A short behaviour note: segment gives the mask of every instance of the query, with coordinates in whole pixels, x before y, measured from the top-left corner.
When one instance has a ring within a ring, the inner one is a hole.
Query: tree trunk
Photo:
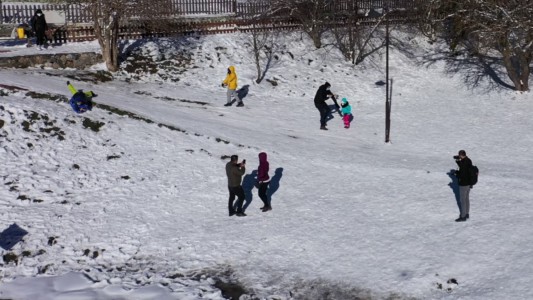
[[[106,64],[108,71],[113,72],[118,71],[118,59],[119,55],[118,50],[118,37],[119,13],[112,13],[109,15],[102,15],[96,14],[94,20],[95,33],[97,37],[102,52],[102,56]],[[95,13],[97,12],[98,8],[96,8]]]
[[[252,32],[253,46],[254,58],[256,66],[257,73],[256,84],[260,84],[262,80],[262,75],[261,77],[262,72],[260,62],[260,53],[261,49],[259,49],[258,42],[257,32],[254,30],[253,34]]]
[[[102,54],[105,61],[107,67],[109,71],[114,72],[118,71],[118,17],[111,15],[109,24],[105,24],[101,45],[102,45]]]
[[[110,26],[108,34],[109,34],[108,39],[109,46],[106,50],[109,54],[108,59],[105,61],[109,71],[114,72],[118,71],[119,64],[118,57],[119,59],[118,40],[118,20],[114,20]]]
[[[513,83],[515,90],[520,91],[529,91],[528,79],[529,80],[530,69],[529,64],[531,63],[531,59],[528,59],[527,54],[522,52],[516,53],[508,47],[506,47],[502,50],[503,62],[507,72],[508,76]]]
[[[319,28],[315,25],[313,25],[313,27],[310,32],[310,35],[312,39],[314,46],[318,49],[320,49],[322,47],[321,38],[321,33]]]
[[[254,21],[252,29],[254,29],[253,30],[251,34],[252,38],[252,42],[253,54],[256,67],[257,75],[255,82],[258,84],[262,81],[261,76],[260,54],[260,49],[258,41],[258,32],[256,27],[256,23]]]
[[[523,53],[521,57],[521,69],[520,80],[522,84],[521,85],[521,91],[529,91],[529,83],[528,85],[531,68],[530,69],[531,59],[531,54],[527,54]]]

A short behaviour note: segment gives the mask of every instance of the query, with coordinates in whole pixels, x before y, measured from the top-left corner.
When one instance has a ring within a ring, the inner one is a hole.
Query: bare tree
[[[66,3],[80,5],[91,12],[95,34],[101,48],[103,58],[109,71],[113,72],[118,70],[119,62],[119,50],[118,46],[120,26],[128,23],[137,22],[144,25],[155,26],[154,24],[158,24],[157,30],[167,30],[173,13],[171,0],[70,0]]]
[[[328,29],[326,25],[330,23],[334,16],[334,12],[331,0],[272,0],[272,6],[274,11],[288,11],[290,16],[300,22],[302,27],[302,30],[310,36],[316,48],[322,48],[322,36]]]
[[[338,18],[341,22],[334,25],[331,29],[335,38],[337,48],[342,52],[346,59],[351,61],[354,64],[359,64],[369,55],[385,45],[385,39],[379,39],[379,41],[376,45],[374,37],[376,32],[383,22],[386,17],[386,13],[379,17],[372,27],[364,26],[360,23],[360,17],[358,14],[358,8],[354,5],[351,6],[348,6],[346,10],[339,14]]]
[[[459,46],[468,49],[471,55],[478,56],[491,51],[495,51],[500,54],[509,79],[513,82],[514,88],[519,91],[529,91],[530,64],[533,58],[533,1],[529,0],[440,0],[430,1],[432,11],[426,10],[428,18],[441,19],[441,22],[435,24],[441,32],[445,32],[452,50]]]
[[[246,20],[246,22],[252,28],[248,42],[251,47],[251,51],[257,71],[256,83],[261,83],[265,76],[270,66],[275,52],[277,48],[276,41],[277,34],[270,14],[272,11],[271,7],[264,7],[265,2],[260,1],[251,1],[250,4],[249,15],[243,16]]]
[[[252,52],[254,60],[256,66],[257,74],[256,83],[261,83],[265,76],[269,68],[273,58],[275,51],[276,44],[276,40],[275,33],[270,31],[260,30],[253,30],[250,37],[252,46]]]
[[[355,64],[357,54],[356,47],[361,34],[361,29],[357,5],[353,2],[349,2],[346,10],[340,12],[337,17],[337,23],[332,28],[332,32],[335,39],[335,45],[341,52],[345,58]]]

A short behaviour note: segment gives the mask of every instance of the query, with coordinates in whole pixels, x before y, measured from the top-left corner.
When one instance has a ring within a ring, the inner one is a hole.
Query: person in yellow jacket
[[[235,67],[234,66],[230,66],[227,71],[227,75],[222,84],[223,87],[227,87],[227,102],[224,106],[231,106],[232,104],[232,98],[236,99],[238,103],[237,106],[240,107],[245,105],[239,97],[237,91],[236,93],[237,85],[237,79],[238,81],[237,75],[235,71]]]

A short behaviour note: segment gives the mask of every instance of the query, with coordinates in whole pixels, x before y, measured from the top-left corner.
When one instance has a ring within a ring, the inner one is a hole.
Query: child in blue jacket
[[[85,92],[76,90],[71,83],[67,81],[68,88],[73,95],[69,102],[73,110],[77,113],[82,113],[92,110],[93,104],[91,99],[97,95],[91,91]]]
[[[352,117],[351,110],[351,106],[348,102],[346,98],[342,98],[341,105],[341,112],[343,117],[344,125],[345,125],[344,128],[349,128],[350,126],[350,121]]]

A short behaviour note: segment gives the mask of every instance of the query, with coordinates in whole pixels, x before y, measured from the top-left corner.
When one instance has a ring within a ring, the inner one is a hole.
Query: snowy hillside
[[[531,226],[533,175],[531,127],[532,95],[490,88],[487,81],[471,90],[461,74],[450,74],[441,54],[446,47],[428,44],[423,38],[402,34],[401,50],[392,48],[390,73],[393,79],[391,144],[384,143],[384,88],[374,83],[385,79],[383,56],[370,57],[360,66],[352,67],[333,49],[312,50],[312,43],[298,34],[280,37],[278,53],[263,83],[255,84],[256,69],[244,35],[223,35],[133,43],[123,48],[133,59],[123,66],[131,72],[116,74],[114,80],[102,82],[93,75],[101,66],[91,71],[33,69],[0,71],[0,154],[4,165],[0,173],[0,230],[27,232],[12,248],[3,244],[1,272],[0,298],[17,299],[221,299],[240,296],[246,299],[533,299],[530,287],[533,243]],[[462,148],[481,170],[479,182],[471,192],[471,219],[458,224],[453,156]],[[327,80],[333,92],[351,102],[355,118],[350,129],[343,128],[342,120],[335,112],[326,132],[319,129],[319,114],[313,104],[314,91]],[[247,195],[247,217],[228,217],[225,165],[233,153],[248,161],[243,186]],[[269,153],[272,212],[261,213],[254,176],[260,151]],[[96,108],[87,114],[75,115],[68,104],[67,79],[80,89],[96,91]],[[245,107],[224,107],[226,93],[220,85],[230,64],[236,67]],[[45,51],[95,49],[96,43],[68,44]],[[13,55],[19,50],[14,46],[0,55]]]

